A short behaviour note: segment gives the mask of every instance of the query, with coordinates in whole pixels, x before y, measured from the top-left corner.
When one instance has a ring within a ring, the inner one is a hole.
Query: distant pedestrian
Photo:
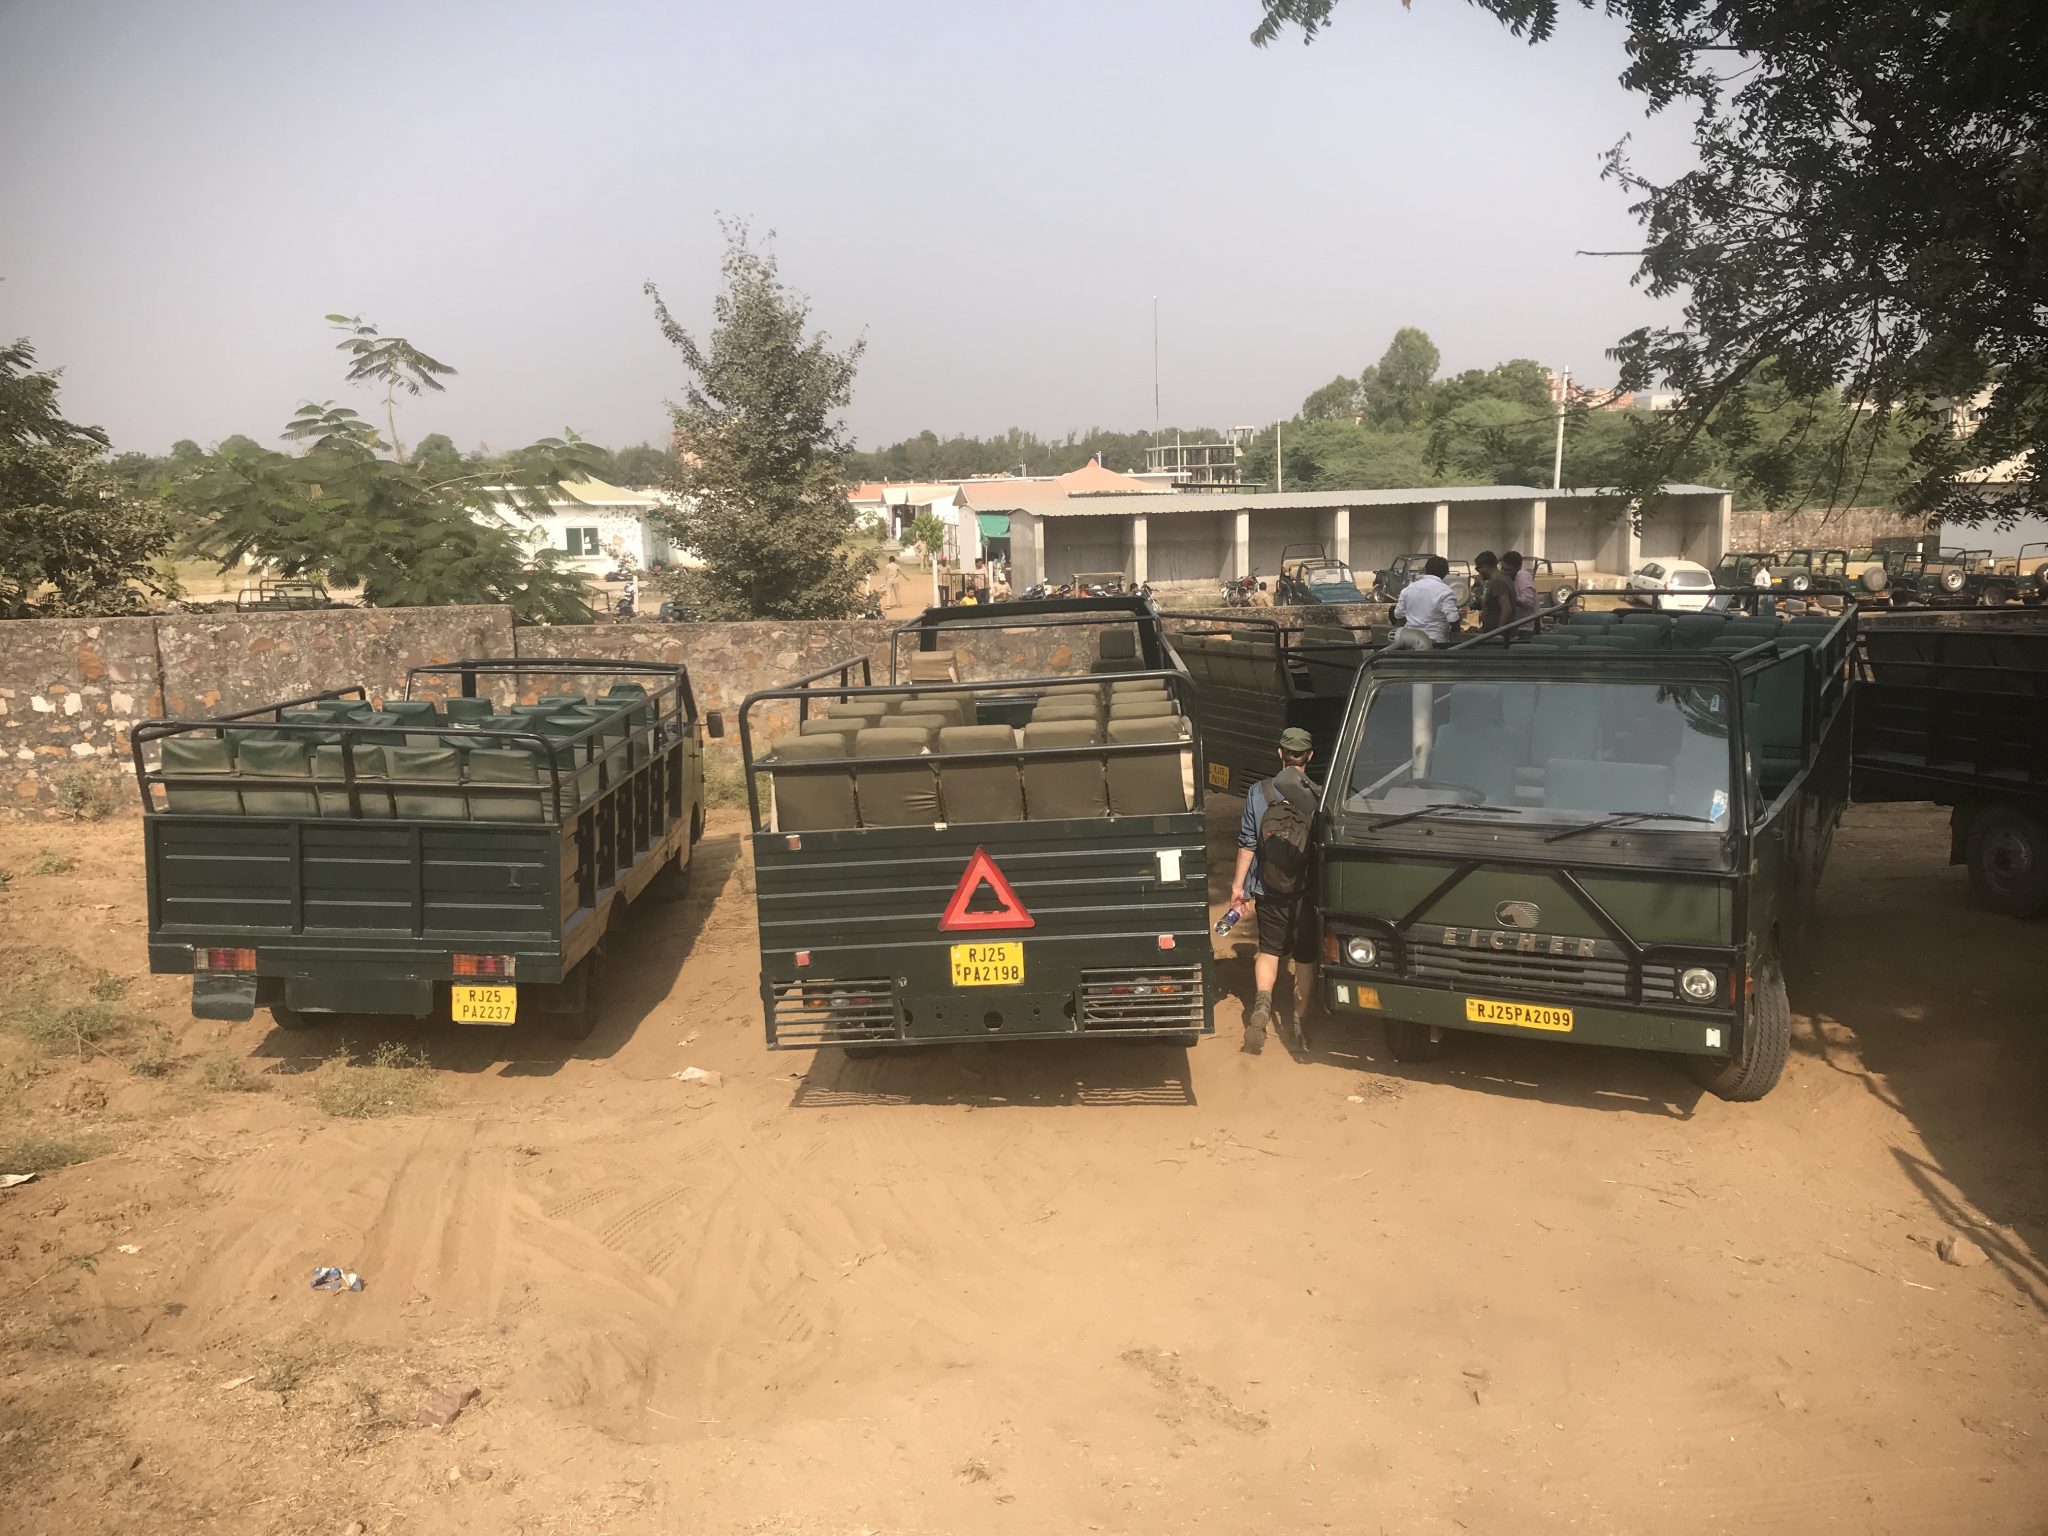
[[[1501,565],[1511,581],[1514,597],[1514,615],[1517,620],[1532,617],[1541,609],[1541,600],[1531,571],[1525,568],[1524,558],[1519,551],[1509,550],[1501,556]]]
[[[1425,561],[1423,574],[1410,580],[1402,589],[1394,605],[1392,617],[1398,631],[1412,631],[1430,645],[1446,645],[1460,626],[1461,612],[1456,595],[1448,584],[1449,564],[1445,557],[1432,555]],[[1396,642],[1411,648],[1418,644],[1415,640],[1400,641],[1397,632]]]
[[[1317,940],[1316,906],[1311,888],[1311,833],[1319,794],[1304,773],[1313,755],[1311,737],[1299,726],[1282,730],[1278,742],[1279,773],[1250,787],[1239,831],[1237,859],[1230,900],[1233,907],[1255,904],[1258,947],[1254,962],[1255,995],[1245,1019],[1243,1051],[1258,1054],[1274,1015],[1272,998],[1282,959],[1292,959],[1293,1005],[1290,1016],[1297,1044],[1301,1038],[1301,1023],[1311,1001]]]
[[[1475,584],[1474,603],[1479,613],[1482,631],[1491,631],[1513,621],[1514,614],[1514,597],[1511,577],[1503,577],[1498,556],[1492,550],[1483,550],[1474,558]]]

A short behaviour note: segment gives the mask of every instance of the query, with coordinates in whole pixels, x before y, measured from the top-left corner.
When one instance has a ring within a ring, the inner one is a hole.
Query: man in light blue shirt
[[[1462,615],[1456,596],[1448,584],[1449,564],[1445,557],[1433,555],[1424,563],[1424,573],[1408,582],[1394,604],[1392,618],[1396,627],[1418,631],[1436,646],[1446,645],[1458,631]]]

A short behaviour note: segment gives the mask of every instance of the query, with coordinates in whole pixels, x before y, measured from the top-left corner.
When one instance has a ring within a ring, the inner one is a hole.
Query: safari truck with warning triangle
[[[1543,615],[1435,652],[1382,652],[1367,657],[1347,713],[1319,818],[1324,1003],[1338,1018],[1379,1015],[1397,1061],[1429,1060],[1461,1031],[1637,1048],[1681,1055],[1704,1088],[1730,1100],[1757,1100],[1777,1083],[1790,1047],[1787,977],[1804,964],[1820,875],[1849,790],[1851,661],[1857,614],[1777,616],[1770,594],[1751,588],[1724,592],[1741,611],[1573,613],[1560,625]]]
[[[1196,1039],[1213,1031],[1199,725],[1193,687],[1148,599],[1134,595],[930,610],[894,631],[883,682],[869,657],[856,657],[745,698],[738,713],[752,830],[767,1045],[778,1050],[835,1047],[857,1056],[919,1044],[1000,1039]]]

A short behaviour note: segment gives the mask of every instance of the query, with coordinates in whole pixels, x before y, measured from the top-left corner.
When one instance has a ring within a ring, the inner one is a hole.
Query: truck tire
[[[1873,594],[1884,593],[1889,583],[1889,576],[1887,571],[1881,567],[1875,567],[1864,570],[1857,579],[1865,592]]]
[[[658,902],[678,902],[686,899],[690,891],[694,860],[689,857],[690,849],[686,843],[649,883],[647,890]]]
[[[2014,805],[1991,805],[1975,816],[1968,836],[1967,859],[1972,885],[1986,905],[2007,915],[2029,919],[2048,912],[2048,825]]]
[[[1430,1026],[1389,1019],[1384,1024],[1385,1038],[1390,1055],[1398,1062],[1407,1063],[1431,1062],[1440,1058],[1445,1044],[1441,1038],[1431,1039]]]
[[[693,808],[690,821],[689,842],[693,846],[701,840],[705,829],[705,817],[703,805],[699,804]]]
[[[577,1041],[589,1038],[596,1028],[603,1009],[606,970],[604,950],[602,944],[584,958],[576,970],[581,976],[582,993],[578,1006],[572,1011],[541,1014],[549,1034],[560,1040]]]
[[[1754,974],[1751,1016],[1735,1057],[1725,1060],[1696,1056],[1688,1058],[1688,1068],[1695,1081],[1718,1097],[1731,1102],[1753,1102],[1762,1098],[1778,1083],[1789,1054],[1791,1013],[1782,962],[1774,942],[1761,956]]]
[[[1996,608],[2005,606],[2011,599],[2011,593],[2003,583],[1990,583],[1983,589],[1980,600],[1984,606]]]

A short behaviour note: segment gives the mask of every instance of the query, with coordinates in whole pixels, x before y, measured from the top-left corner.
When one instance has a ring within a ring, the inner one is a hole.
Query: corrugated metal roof
[[[1227,492],[1086,496],[1066,498],[1018,496],[1000,505],[977,497],[977,507],[1050,517],[1231,512],[1257,512],[1454,504],[1480,502],[1592,499],[1616,496],[1616,491],[1597,489],[1552,490],[1516,485],[1496,485],[1286,493],[1251,493]],[[1665,486],[1666,495],[1719,495],[1723,492],[1709,487],[1675,484]]]

